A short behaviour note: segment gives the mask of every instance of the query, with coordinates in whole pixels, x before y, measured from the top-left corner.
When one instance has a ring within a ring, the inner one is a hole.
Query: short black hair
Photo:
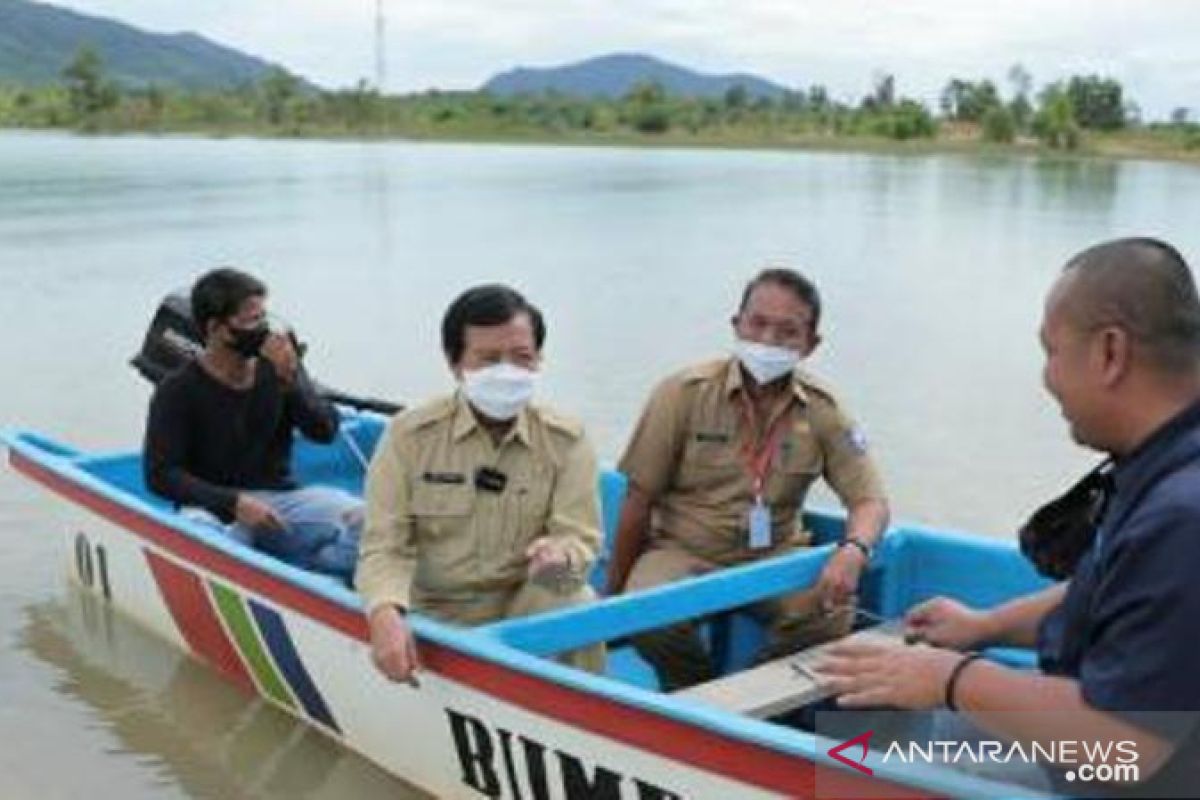
[[[775,284],[792,292],[796,298],[808,306],[812,312],[811,330],[816,333],[820,319],[822,309],[820,295],[815,285],[805,276],[793,269],[775,267],[763,269],[747,283],[743,291],[739,307],[739,314],[745,310],[753,290],[763,284]]]
[[[236,269],[226,267],[212,270],[201,276],[193,285],[190,297],[192,317],[201,337],[207,339],[208,321],[222,321],[236,315],[243,303],[253,297],[265,297],[267,293],[266,285],[254,276]]]
[[[540,352],[544,343],[546,332],[543,316],[538,308],[526,300],[524,296],[510,287],[500,284],[487,284],[468,289],[456,298],[447,309],[442,321],[441,332],[443,350],[451,364],[457,364],[462,357],[465,346],[465,331],[467,326],[492,326],[505,324],[522,312],[529,315],[532,324],[536,348]]]
[[[1064,273],[1075,276],[1065,295],[1064,306],[1069,319],[1081,330],[1093,330],[1110,325],[1122,328],[1160,370],[1168,372],[1194,370],[1200,363],[1200,299],[1190,267],[1177,249],[1165,242],[1154,238],[1136,237],[1113,240],[1094,246],[1074,256],[1064,268]]]

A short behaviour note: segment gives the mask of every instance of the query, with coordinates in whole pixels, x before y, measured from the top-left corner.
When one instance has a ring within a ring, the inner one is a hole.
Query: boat
[[[796,707],[812,688],[800,666],[779,674],[780,664],[752,665],[763,632],[746,606],[813,584],[841,533],[845,518],[825,511],[805,515],[814,546],[792,554],[593,604],[467,629],[412,615],[424,666],[417,685],[391,683],[372,667],[361,599],[337,580],[292,567],[184,516],[144,487],[140,452],[88,453],[33,431],[9,430],[2,435],[11,466],[66,504],[66,523],[56,537],[70,579],[99,604],[110,606],[253,695],[293,716],[401,779],[438,798],[615,798],[944,797],[1009,797],[1032,792],[937,765],[872,763],[868,770],[837,753],[846,744],[788,723],[778,712]],[[863,578],[859,603],[871,617],[895,622],[914,603],[941,593],[987,607],[1046,585],[1011,541],[910,525],[890,529]],[[692,618],[701,618],[724,673],[715,685],[666,694],[628,643],[632,634]],[[388,422],[384,414],[342,406],[341,436],[326,446],[297,438],[294,469],[301,483],[330,485],[361,493],[364,457],[371,453]],[[600,641],[609,642],[608,674],[594,675],[560,664],[554,655]],[[599,487],[605,530],[611,538],[624,490],[624,477],[611,469],[602,473]],[[1015,665],[1034,665],[1030,651],[994,650],[987,656]],[[887,621],[863,634],[887,631]],[[604,574],[603,555],[592,577]]]

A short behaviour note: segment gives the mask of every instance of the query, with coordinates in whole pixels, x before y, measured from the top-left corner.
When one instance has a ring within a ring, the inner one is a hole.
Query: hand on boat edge
[[[838,608],[855,602],[862,570],[866,562],[865,556],[854,547],[840,547],[830,556],[818,578],[817,585],[820,607],[823,612],[829,613]]]
[[[392,681],[406,683],[415,688],[419,686],[417,675],[421,668],[417,646],[405,614],[390,604],[374,609],[368,617],[372,661],[379,672]]]

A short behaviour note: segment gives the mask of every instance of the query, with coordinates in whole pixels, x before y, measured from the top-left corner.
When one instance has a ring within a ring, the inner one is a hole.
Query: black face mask
[[[1020,550],[1034,565],[1040,574],[1055,580],[1063,580],[1073,575],[1078,562],[1091,545],[1113,490],[1111,470],[1112,463],[1109,459],[1090,472],[1063,495],[1038,509],[1019,531]]]
[[[269,336],[269,327],[265,322],[250,328],[240,328],[232,326],[228,327],[233,336],[233,340],[230,344],[231,348],[243,358],[248,359],[256,357]]]

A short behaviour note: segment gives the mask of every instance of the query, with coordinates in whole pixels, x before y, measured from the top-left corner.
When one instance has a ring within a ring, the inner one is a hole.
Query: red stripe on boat
[[[244,588],[270,598],[275,603],[287,607],[361,641],[368,641],[366,622],[361,614],[313,594],[268,572],[240,560],[91,490],[48,469],[18,452],[10,450],[10,462],[14,468],[71,500],[173,554],[181,560],[219,575]]]
[[[463,685],[566,724],[706,771],[791,797],[814,797],[818,770],[823,796],[856,796],[921,798],[929,796],[898,784],[860,777],[769,748],[675,720],[657,713],[569,687],[423,640],[421,644],[422,661],[428,669]],[[360,641],[370,640],[363,616],[228,555],[57,474],[17,452],[10,450],[10,461],[17,470],[92,511],[187,561]]]
[[[253,681],[230,639],[218,620],[215,610],[201,580],[194,574],[154,553],[146,551],[147,561],[161,593],[178,628],[190,647],[196,654],[216,667],[232,681],[252,693],[256,691]]]

